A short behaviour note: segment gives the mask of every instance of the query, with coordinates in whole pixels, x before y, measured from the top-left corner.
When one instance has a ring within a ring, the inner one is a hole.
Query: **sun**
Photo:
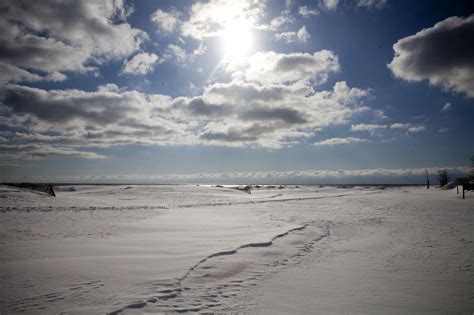
[[[233,59],[238,59],[246,56],[249,52],[252,47],[253,37],[251,30],[251,26],[249,21],[242,19],[235,19],[227,22],[224,29],[222,33],[222,37],[225,55],[226,58]]]

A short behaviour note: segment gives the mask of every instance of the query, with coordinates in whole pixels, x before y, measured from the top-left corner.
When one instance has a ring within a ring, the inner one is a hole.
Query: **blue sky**
[[[0,22],[4,31],[0,38],[0,180],[60,181],[146,181],[156,182],[221,181],[226,178],[308,182],[385,182],[420,182],[427,167],[434,174],[437,168],[446,167],[457,173],[465,171],[474,152],[474,5],[469,1],[320,0],[316,1],[128,1],[65,2],[43,1],[35,3],[11,0],[0,4]]]

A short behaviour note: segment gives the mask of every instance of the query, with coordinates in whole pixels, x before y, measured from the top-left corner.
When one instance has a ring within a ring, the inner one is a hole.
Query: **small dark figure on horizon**
[[[51,196],[56,197],[55,193],[53,189],[53,186],[50,184],[49,184],[46,189],[46,193],[50,195]]]

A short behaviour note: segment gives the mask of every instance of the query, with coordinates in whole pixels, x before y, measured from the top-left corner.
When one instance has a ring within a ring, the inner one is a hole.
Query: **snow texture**
[[[473,243],[474,193],[468,192],[464,201],[454,190],[427,189],[420,187],[389,187],[269,186],[253,187],[251,195],[229,186],[150,185],[82,186],[55,187],[57,198],[44,193],[0,185],[0,313],[182,313],[186,312],[249,313],[311,313],[315,311],[338,313],[394,313],[473,312],[474,275],[472,267]]]

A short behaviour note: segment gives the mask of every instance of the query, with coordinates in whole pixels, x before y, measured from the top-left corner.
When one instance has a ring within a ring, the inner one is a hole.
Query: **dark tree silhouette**
[[[438,177],[440,186],[443,186],[447,184],[449,179],[448,171],[445,169],[438,171]]]

